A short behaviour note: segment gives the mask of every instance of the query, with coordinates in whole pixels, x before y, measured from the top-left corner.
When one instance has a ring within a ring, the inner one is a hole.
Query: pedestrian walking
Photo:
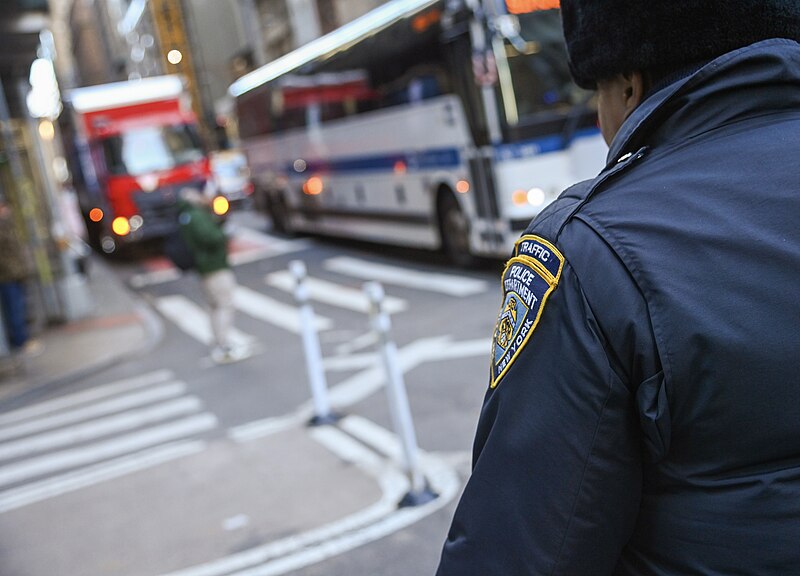
[[[533,221],[517,244],[502,278],[504,297],[492,347],[491,378],[475,438],[472,474],[458,507],[443,552],[437,576],[536,575],[595,576],[741,575],[764,576],[800,574],[800,301],[796,288],[800,267],[800,8],[798,0],[561,0],[561,8],[571,70],[578,85],[596,90],[601,128],[610,147],[607,166],[596,179],[572,187]]]
[[[25,283],[30,275],[30,268],[23,244],[18,235],[11,205],[4,199],[0,197],[0,304],[2,308],[4,327],[10,349],[14,352],[21,352],[31,355],[38,353],[43,346],[39,341],[30,339],[28,327],[28,312],[26,298]]]
[[[204,293],[210,309],[211,326],[214,337],[214,346],[211,351],[211,359],[218,363],[228,363],[243,359],[249,355],[249,349],[235,346],[231,338],[234,318],[234,295],[237,285],[236,278],[228,263],[228,241],[218,217],[212,212],[208,197],[200,192],[191,188],[185,188],[181,192],[178,202],[178,211],[179,233],[191,258],[193,267],[200,276]]]

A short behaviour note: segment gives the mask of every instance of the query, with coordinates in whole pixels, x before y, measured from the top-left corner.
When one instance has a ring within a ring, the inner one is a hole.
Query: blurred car
[[[241,152],[236,150],[228,150],[211,153],[210,166],[215,193],[225,197],[232,205],[243,204],[251,198],[254,188],[250,178],[250,172],[245,155]]]

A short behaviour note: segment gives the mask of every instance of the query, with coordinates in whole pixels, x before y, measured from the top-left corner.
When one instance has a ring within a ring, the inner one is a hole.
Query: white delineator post
[[[400,366],[396,344],[390,337],[391,320],[383,305],[385,293],[381,284],[377,282],[369,282],[364,285],[363,290],[369,299],[372,325],[379,337],[379,344],[387,379],[386,389],[394,428],[401,442],[403,460],[403,465],[409,478],[411,489],[398,504],[402,507],[422,505],[438,497],[431,490],[420,470],[418,448],[414,425],[404,381],[403,372]]]
[[[289,263],[289,269],[295,279],[294,295],[300,311],[301,331],[305,355],[308,378],[313,401],[315,414],[310,421],[311,425],[333,424],[338,418],[331,412],[319,338],[316,328],[314,312],[309,300],[309,290],[306,282],[307,272],[305,264],[301,261],[296,260]]]

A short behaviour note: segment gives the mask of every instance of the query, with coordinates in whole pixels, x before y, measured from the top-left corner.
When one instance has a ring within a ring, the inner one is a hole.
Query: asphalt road
[[[270,574],[404,576],[432,574],[468,469],[472,437],[487,382],[489,339],[499,304],[499,262],[485,262],[469,270],[453,269],[434,254],[319,238],[284,239],[266,233],[264,221],[244,213],[231,219],[237,289],[237,337],[254,349],[254,355],[237,363],[217,367],[209,358],[208,325],[200,283],[192,274],[179,274],[154,252],[114,264],[114,272],[159,314],[163,322],[163,339],[152,353],[96,375],[71,392],[15,422],[0,421],[0,487],[15,498],[0,499],[0,572],[5,576],[181,575],[250,576]],[[440,497],[426,506],[397,510],[396,501],[410,489],[384,386],[385,379],[361,289],[365,280],[383,281],[419,446],[420,471]],[[344,418],[337,427],[309,428],[306,423],[312,411],[306,368],[288,264],[301,259],[308,269],[331,403]]]

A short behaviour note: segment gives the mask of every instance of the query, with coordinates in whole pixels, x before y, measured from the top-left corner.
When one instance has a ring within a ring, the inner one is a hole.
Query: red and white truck
[[[90,242],[107,253],[113,253],[123,246],[143,240],[166,236],[176,228],[176,199],[181,189],[188,186],[205,189],[211,177],[209,159],[199,136],[197,122],[184,82],[180,76],[162,76],[75,89],[69,93],[69,102],[73,111],[76,136],[74,179]]]

